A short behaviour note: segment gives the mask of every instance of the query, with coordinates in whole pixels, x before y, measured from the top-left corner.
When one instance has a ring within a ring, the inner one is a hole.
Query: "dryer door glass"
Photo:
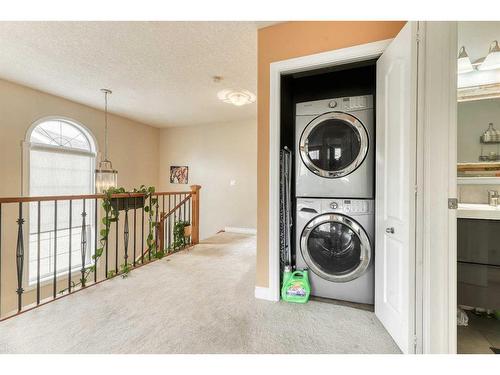
[[[345,176],[352,172],[362,163],[366,156],[368,148],[368,136],[366,130],[359,120],[349,114],[337,112],[331,112],[318,117],[309,123],[302,135],[300,142],[300,153],[303,161],[311,171],[323,177],[334,178]]]
[[[324,214],[317,217],[307,224],[301,235],[300,248],[305,262],[314,273],[327,280],[338,282],[346,282],[357,278],[363,274],[369,266],[371,257],[371,248],[369,240],[364,230],[357,222],[346,216],[338,214]]]
[[[342,120],[336,119],[328,119],[317,125],[310,133],[308,139],[308,157],[314,165],[323,170],[334,171],[342,170],[353,162],[359,154],[361,146],[361,141],[358,131],[348,123]]]

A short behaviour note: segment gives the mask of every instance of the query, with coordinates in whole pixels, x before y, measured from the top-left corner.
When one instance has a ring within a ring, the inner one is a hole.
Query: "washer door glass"
[[[354,171],[362,162],[367,154],[368,146],[368,136],[365,128],[355,117],[348,114],[337,112],[331,112],[318,117],[307,126],[301,138],[300,150],[302,158],[307,167],[313,172],[323,177],[342,177]]]
[[[352,280],[362,275],[368,267],[371,256],[371,251],[369,241],[363,229],[355,222],[349,218],[342,215],[334,214],[325,214],[311,221],[304,230],[301,242],[301,248],[304,259],[312,271],[325,279],[332,281],[343,282]]]
[[[329,222],[317,226],[311,232],[308,239],[307,244],[308,251],[313,262],[323,271],[329,274],[336,275],[341,275],[352,271],[358,267],[360,262],[361,247],[359,238],[350,228],[343,224],[335,222]]]

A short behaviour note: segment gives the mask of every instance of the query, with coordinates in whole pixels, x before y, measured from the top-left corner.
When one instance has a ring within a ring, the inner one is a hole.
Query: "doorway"
[[[418,264],[416,260],[416,197],[413,190],[416,185],[417,103],[418,44],[419,22],[409,22],[394,39],[279,62],[271,64],[270,79],[271,84],[270,107],[270,145],[269,254],[269,299],[279,301],[279,188],[280,114],[280,87],[282,75],[375,59],[379,59],[377,63],[377,97],[382,99],[377,107],[377,127],[376,154],[385,155],[377,161],[377,171],[380,175],[378,193],[375,199],[378,210],[378,217],[375,221],[376,243],[379,249],[375,259],[375,268],[380,270],[375,272],[375,313],[404,353],[418,352],[418,342],[416,303],[417,296],[415,283]]]
[[[500,50],[497,46],[500,38],[500,22],[458,22],[457,137],[457,180],[458,200],[457,223],[457,282],[455,286],[457,293],[457,354],[489,354],[500,353],[500,218],[498,211],[500,183]]]
[[[403,292],[397,280],[386,276],[382,281],[394,282],[394,288],[385,287],[385,291],[380,295],[386,308],[385,326],[398,343],[404,352],[427,353],[456,353],[456,210],[452,209],[457,186],[456,179],[456,43],[457,31],[455,22],[409,22],[405,27],[407,31],[405,42],[392,50],[393,60],[389,59],[385,64],[386,73],[400,73],[385,79],[388,91],[400,92],[391,105],[407,100],[407,112],[399,112],[396,116],[377,118],[377,123],[405,119],[415,125],[402,131],[397,128],[395,133],[388,131],[387,136],[398,134],[403,137],[414,131],[415,139],[408,144],[416,147],[412,161],[409,165],[414,170],[401,169],[408,172],[399,176],[409,183],[405,188],[406,202],[411,202],[407,214],[410,221],[407,226],[390,225],[378,219],[377,237],[387,238],[386,242],[391,242],[391,227],[399,233],[414,234],[407,244],[385,249],[382,254],[397,254],[397,249],[412,252],[392,263],[386,258],[386,264],[391,264],[393,272],[409,278]],[[270,69],[270,135],[269,194],[269,288],[264,292],[255,293],[268,300],[279,301],[280,276],[279,271],[279,203],[280,101],[281,79],[282,75],[378,58],[387,51],[394,39],[272,63]],[[405,51],[414,53],[411,66],[396,66],[404,59]],[[413,72],[407,81],[396,80],[409,72]],[[404,321],[397,322],[396,313],[401,313]],[[415,100],[407,99],[415,94]],[[384,98],[377,94],[378,101]],[[385,167],[390,172],[395,168]]]

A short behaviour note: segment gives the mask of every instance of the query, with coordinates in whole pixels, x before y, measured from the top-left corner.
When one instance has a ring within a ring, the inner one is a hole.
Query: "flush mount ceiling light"
[[[489,52],[488,54],[482,63],[478,68],[480,70],[491,70],[500,68],[500,49],[497,39],[490,44]]]
[[[217,95],[220,100],[226,103],[232,104],[236,106],[241,106],[255,102],[256,98],[254,94],[247,90],[239,90],[227,89],[225,90],[219,91]]]
[[[474,70],[469,57],[466,51],[464,46],[462,46],[459,52],[458,58],[457,61],[457,66],[458,72],[459,74],[466,73],[470,72]]]

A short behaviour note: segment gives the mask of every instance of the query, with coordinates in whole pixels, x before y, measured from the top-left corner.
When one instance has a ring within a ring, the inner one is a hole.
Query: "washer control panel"
[[[322,199],[322,212],[335,212],[349,214],[365,214],[372,213],[374,204],[373,200],[349,199]]]
[[[369,211],[369,206],[367,201],[359,200],[344,200],[343,203],[343,212],[348,213],[368,213]]]

